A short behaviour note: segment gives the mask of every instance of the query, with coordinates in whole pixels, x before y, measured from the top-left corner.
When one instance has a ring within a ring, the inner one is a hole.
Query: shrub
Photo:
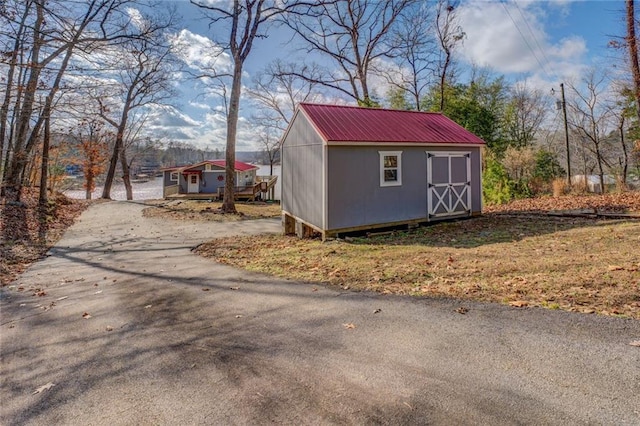
[[[482,186],[484,202],[487,204],[503,204],[509,202],[513,197],[511,186],[511,181],[505,169],[499,161],[494,156],[489,154],[486,158],[486,165],[483,174],[483,179]]]

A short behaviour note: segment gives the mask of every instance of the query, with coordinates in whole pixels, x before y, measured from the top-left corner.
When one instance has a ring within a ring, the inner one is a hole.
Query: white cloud
[[[545,10],[541,7],[542,3],[538,1],[512,3],[476,1],[463,4],[459,9],[461,24],[466,36],[461,51],[462,56],[468,61],[477,65],[489,67],[500,73],[519,73],[544,74],[548,80],[558,79],[559,69],[571,75],[580,71],[582,59],[587,50],[585,41],[578,35],[555,42],[550,39],[544,25]],[[566,1],[555,1],[557,7],[565,7]]]
[[[211,105],[199,102],[193,101],[188,101],[189,105],[195,108],[206,110],[210,110],[212,108]]]
[[[145,20],[142,15],[140,11],[134,8],[127,8],[127,14],[128,14],[131,21],[135,26],[139,28],[143,28],[145,24]]]
[[[175,54],[189,67],[195,70],[204,71],[215,71],[219,73],[225,73],[230,71],[231,67],[231,62],[230,57],[222,48],[209,38],[193,33],[187,29],[183,29],[172,37],[171,41]]]

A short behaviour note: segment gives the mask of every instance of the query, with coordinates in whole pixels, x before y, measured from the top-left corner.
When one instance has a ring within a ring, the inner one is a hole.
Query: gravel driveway
[[[280,220],[225,223],[184,223],[142,218],[142,205],[129,202],[111,202],[91,206],[44,260],[33,265],[16,283],[1,290],[1,354],[0,425],[73,425],[438,424],[640,424],[640,348],[629,344],[640,339],[640,321],[450,300],[434,300],[337,291],[323,286],[289,282],[229,268],[196,256],[190,250],[199,243],[216,236],[280,231]],[[469,309],[466,314],[455,312],[460,306]]]

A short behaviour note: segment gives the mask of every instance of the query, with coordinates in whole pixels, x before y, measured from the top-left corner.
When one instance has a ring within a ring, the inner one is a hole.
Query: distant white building
[[[571,177],[572,186],[579,187],[585,187],[585,180],[586,182],[586,187],[588,192],[599,193],[603,192],[601,187],[599,175],[575,175]],[[606,192],[609,192],[615,188],[616,184],[615,178],[611,175],[604,175],[603,178]]]

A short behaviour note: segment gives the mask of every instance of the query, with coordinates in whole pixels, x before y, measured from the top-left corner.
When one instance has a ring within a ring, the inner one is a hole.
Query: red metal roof
[[[177,170],[181,170],[185,171],[207,164],[211,164],[224,169],[226,164],[226,160],[207,160],[191,165],[174,168]],[[258,169],[258,167],[250,164],[239,161],[235,161],[235,171],[243,172],[251,170]]]
[[[239,161],[235,161],[235,170],[238,171],[246,171],[256,169],[258,169],[258,167],[250,164]],[[220,167],[225,168],[226,162],[226,160],[211,160],[207,162],[209,162],[214,165],[216,165]]]
[[[298,106],[307,116],[325,140],[327,142],[395,143],[416,144],[484,144],[484,141],[441,113],[408,111],[366,108],[350,106],[302,103]]]

